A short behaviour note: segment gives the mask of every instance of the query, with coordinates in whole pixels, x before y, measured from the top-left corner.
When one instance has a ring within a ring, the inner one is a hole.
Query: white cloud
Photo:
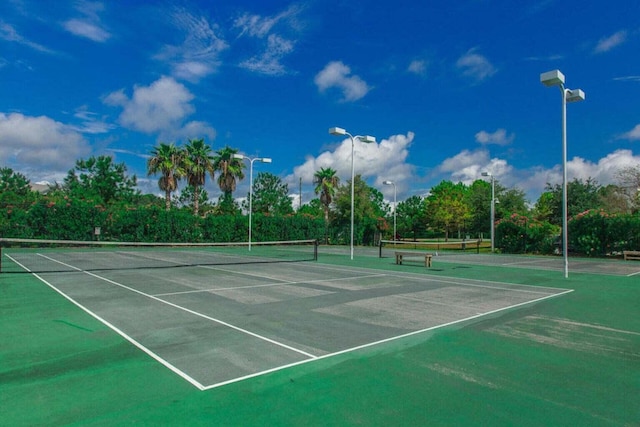
[[[40,44],[31,41],[25,38],[21,35],[18,32],[13,26],[4,22],[0,19],[0,38],[6,41],[13,42],[23,45],[43,53],[53,54],[55,52],[50,49]]]
[[[97,25],[80,19],[71,19],[63,23],[64,28],[71,33],[77,36],[84,37],[96,42],[104,42],[110,38],[111,34]]]
[[[294,51],[295,41],[273,31],[276,26],[283,32],[289,32],[293,30],[297,33],[300,27],[298,19],[303,7],[294,4],[282,12],[274,16],[263,17],[246,13],[235,19],[233,27],[240,31],[238,38],[249,37],[257,40],[260,44],[258,48],[259,53],[241,62],[239,66],[253,72],[275,76],[288,74],[286,67],[280,61]],[[278,26],[281,23],[288,24]]]
[[[481,81],[495,74],[497,70],[486,57],[475,52],[475,49],[471,49],[457,60],[456,65],[461,71],[464,76],[469,77],[477,81]]]
[[[81,1],[76,4],[76,9],[81,13],[82,18],[69,19],[63,23],[63,27],[69,32],[77,36],[86,38],[96,42],[104,42],[111,38],[111,34],[102,26],[99,13],[104,11],[104,5],[100,2]]]
[[[515,138],[515,134],[507,135],[506,129],[499,128],[494,133],[489,133],[483,130],[475,134],[475,138],[477,142],[483,145],[487,145],[491,144],[496,145],[500,145],[502,146],[511,144]]]
[[[294,28],[299,26],[297,18],[302,11],[302,7],[298,5],[291,5],[291,6],[275,16],[265,17],[258,15],[254,15],[246,13],[238,17],[234,22],[234,28],[238,28],[241,31],[239,37],[246,35],[253,37],[262,38],[266,37],[278,23],[284,21],[288,22],[289,26]]]
[[[600,39],[594,49],[594,53],[604,53],[609,51],[615,47],[625,42],[627,37],[627,31],[623,30],[617,32],[610,36]]]
[[[342,91],[344,101],[355,101],[362,98],[368,93],[370,89],[366,82],[356,75],[351,75],[351,69],[343,63],[339,61],[334,61],[327,64],[324,69],[319,72],[315,77],[314,81],[320,91],[323,92],[331,88],[336,88]]]
[[[635,140],[640,140],[640,124],[638,124],[631,130],[623,134],[618,138],[622,139]]]
[[[633,75],[629,76],[625,76],[613,78],[614,81],[623,81],[640,82],[640,76],[636,75]]]
[[[85,156],[91,151],[87,142],[80,133],[69,126],[45,116],[36,117],[28,116],[18,113],[12,113],[8,115],[0,113],[0,158],[10,165],[18,166],[24,169],[44,169],[51,168],[59,170],[67,170],[72,167],[76,159]]]
[[[355,175],[361,175],[364,179],[375,177],[377,186],[381,186],[383,180],[392,180],[396,182],[399,192],[407,188],[414,183],[414,166],[406,163],[409,153],[409,148],[414,138],[414,134],[410,132],[406,135],[394,135],[377,143],[364,143],[356,141],[354,148],[354,161]],[[351,179],[351,141],[348,137],[332,150],[325,151],[316,157],[308,157],[304,164],[294,168],[294,173],[286,178],[293,188],[297,185],[298,179],[302,178],[303,182],[312,182],[314,174],[321,168],[332,167],[344,184]]]
[[[427,68],[427,62],[424,60],[412,60],[407,69],[407,71],[420,76],[424,76],[426,74]]]
[[[74,129],[82,133],[95,134],[99,134],[106,133],[115,128],[116,126],[105,121],[103,117],[98,117],[98,114],[89,111],[86,106],[82,106],[75,111],[74,116],[76,119],[80,120],[81,124],[73,126]]]
[[[504,159],[490,158],[489,151],[485,149],[479,149],[474,151],[468,150],[464,150],[452,157],[446,159],[436,168],[436,173],[447,176],[443,179],[449,179],[455,182],[461,182],[469,184],[478,179],[481,179],[482,172],[489,172],[498,180],[510,174],[513,169]]]
[[[187,117],[194,113],[195,109],[191,103],[195,96],[184,86],[170,77],[163,77],[148,86],[135,86],[131,99],[127,97],[123,90],[116,91],[104,98],[103,102],[108,105],[122,107],[123,110],[119,117],[119,121],[124,127],[150,134],[158,133],[162,139],[167,139],[171,140],[180,137],[199,138],[207,136],[212,138],[215,134],[215,130],[203,122],[192,121],[185,123]]]
[[[218,26],[209,22],[205,17],[197,16],[181,8],[172,15],[172,25],[184,34],[184,41],[179,45],[165,45],[154,58],[161,61],[168,61],[175,77],[189,81],[196,82],[205,77],[216,72],[221,62],[219,58],[220,54],[229,47],[226,41],[219,36],[220,31]]]
[[[268,37],[267,47],[261,55],[253,57],[240,63],[240,67],[263,74],[278,76],[286,74],[286,67],[280,63],[282,58],[293,51],[295,45],[290,41],[285,39],[273,34]]]

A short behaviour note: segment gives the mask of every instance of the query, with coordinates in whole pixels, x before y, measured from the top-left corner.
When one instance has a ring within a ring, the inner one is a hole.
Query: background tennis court
[[[66,423],[99,424],[146,422],[205,424],[216,423],[297,425],[301,423],[366,424],[471,424],[493,420],[491,424],[560,425],[568,420],[603,425],[630,424],[639,414],[632,392],[640,387],[640,326],[636,316],[630,316],[640,301],[636,278],[575,273],[566,281],[556,271],[435,261],[432,270],[416,265],[394,266],[392,259],[357,256],[354,261],[321,252],[320,263],[208,266],[169,269],[41,274],[45,281],[140,345],[136,347],[30,275],[1,275],[2,319],[3,360],[0,402],[10,424]],[[242,381],[202,392],[192,385],[205,389],[244,377]],[[576,290],[559,298],[527,303],[559,294],[565,289]],[[464,319],[470,320],[434,330],[427,329]]]

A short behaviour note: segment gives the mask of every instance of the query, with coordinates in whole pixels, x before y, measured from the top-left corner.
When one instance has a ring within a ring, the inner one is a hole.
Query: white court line
[[[108,321],[81,304],[70,297],[36,273],[33,272],[9,255],[6,256],[26,271],[30,273],[66,299],[111,329],[139,349],[170,370],[196,387],[201,390],[207,389],[199,382],[158,355],[146,347],[117,327]]]
[[[267,287],[272,287],[305,284],[310,284],[328,282],[339,280],[340,281],[359,279],[363,279],[375,277],[384,277],[389,275],[387,274],[373,274],[371,275],[356,276],[348,278],[321,279],[306,281],[289,281],[283,280],[277,283],[262,284],[223,288],[215,288],[184,291],[172,292],[168,293],[154,294],[156,296],[167,296],[187,294],[195,293],[224,291],[244,289],[249,289]],[[270,278],[269,277],[239,272],[238,273],[257,277]],[[221,270],[225,272],[230,270]]]
[[[555,264],[554,266],[549,266],[547,265],[550,260],[544,259],[539,260],[519,261],[500,263],[501,266],[525,265],[534,264],[538,264],[542,263],[543,267],[554,268],[555,268]],[[554,261],[556,261],[555,258]],[[559,261],[561,260],[556,260]]]
[[[627,277],[631,277],[636,275],[640,275],[640,271],[636,271],[638,272],[632,273],[627,275]]]
[[[208,390],[262,375],[286,369],[292,367],[348,353],[382,344],[445,327],[468,321],[507,310],[534,303],[551,298],[557,297],[574,291],[572,290],[565,290],[564,292],[524,302],[478,314],[461,319],[430,327],[377,341],[319,356],[312,360],[305,360],[288,364],[234,379],[218,383],[211,385],[205,386],[204,390]]]
[[[98,279],[154,300],[194,315],[222,325],[248,335],[281,347],[306,356],[310,358],[317,358],[317,356],[269,338],[212,317],[203,314],[187,308],[178,305],[119,283],[107,278],[100,276],[88,271],[84,271],[76,267],[54,259],[42,254],[37,254],[40,256],[55,262],[91,276]]]

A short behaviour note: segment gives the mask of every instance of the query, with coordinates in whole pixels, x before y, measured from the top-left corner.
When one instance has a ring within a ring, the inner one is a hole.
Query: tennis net
[[[483,247],[483,242],[479,240],[451,241],[442,242],[426,241],[403,241],[381,240],[379,246],[379,257],[382,258],[388,256],[392,257],[394,252],[399,251],[404,251],[429,252],[435,255],[457,254],[468,253],[479,253],[481,247]]]
[[[317,240],[307,240],[264,242],[214,243],[152,243],[130,242],[105,242],[0,238],[0,273],[35,273],[164,268],[280,262],[317,261]]]

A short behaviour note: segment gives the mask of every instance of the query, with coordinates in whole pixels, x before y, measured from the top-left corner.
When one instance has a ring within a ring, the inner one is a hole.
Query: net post
[[[476,253],[479,254],[480,244],[480,240],[476,240]]]
[[[318,259],[318,251],[319,241],[320,240],[316,239],[314,241],[314,261],[317,261]]]
[[[379,258],[382,258],[382,251],[383,241],[384,240],[380,239],[379,246]]]

